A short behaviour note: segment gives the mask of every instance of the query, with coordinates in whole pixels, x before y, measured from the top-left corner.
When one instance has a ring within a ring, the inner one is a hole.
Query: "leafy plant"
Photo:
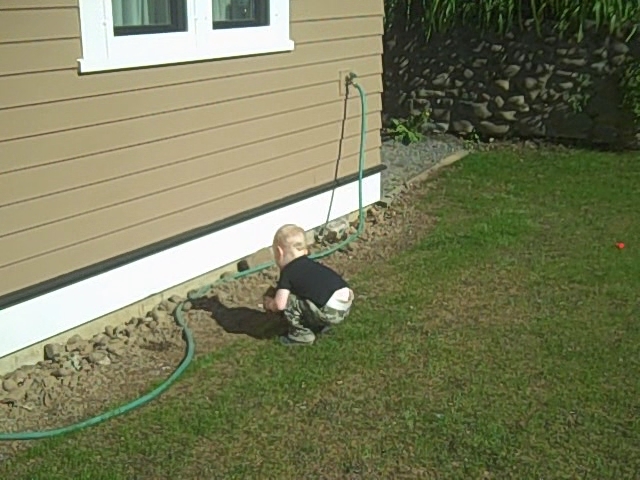
[[[623,105],[633,116],[636,127],[640,129],[640,59],[636,59],[632,60],[629,60],[626,67],[623,71],[620,84],[622,92],[622,101]]]
[[[407,119],[391,119],[392,126],[387,132],[395,139],[400,141],[405,144],[413,143],[422,140],[423,137],[422,130],[430,115],[427,110],[423,110],[422,113],[410,115]]]
[[[570,94],[566,99],[567,103],[573,111],[575,113],[579,113],[583,111],[591,97],[591,94],[589,90],[593,83],[590,76],[585,74],[579,74],[576,80],[577,84],[574,93]]]
[[[464,144],[465,150],[472,151],[476,149],[480,145],[481,141],[480,136],[475,127],[466,137],[463,142]]]

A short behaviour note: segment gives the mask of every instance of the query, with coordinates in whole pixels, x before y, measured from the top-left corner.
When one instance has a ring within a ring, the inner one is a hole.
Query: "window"
[[[142,34],[150,34],[187,31],[186,18],[186,2],[181,0],[111,0],[113,23],[113,35],[120,36]]]
[[[214,29],[227,28],[237,28],[255,26],[265,26],[269,25],[269,0],[213,0],[212,25]]]
[[[93,72],[223,58],[290,51],[295,47],[289,36],[289,0],[79,0],[81,33],[83,58],[79,59],[80,72]]]

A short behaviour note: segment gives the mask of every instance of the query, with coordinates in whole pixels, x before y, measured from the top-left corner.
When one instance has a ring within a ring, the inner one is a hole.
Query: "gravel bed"
[[[382,163],[388,167],[381,175],[383,192],[388,192],[401,185],[408,180],[425,171],[449,155],[464,148],[464,142],[453,135],[439,134],[432,134],[424,137],[421,141],[406,145],[394,140],[387,140],[383,142],[381,150]]]

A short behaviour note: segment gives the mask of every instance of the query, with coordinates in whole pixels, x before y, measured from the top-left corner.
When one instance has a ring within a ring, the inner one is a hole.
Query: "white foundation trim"
[[[0,358],[11,354],[77,327],[231,263],[270,245],[277,227],[287,223],[296,223],[307,231],[323,224],[326,220],[331,198],[331,191],[323,193],[205,236],[168,249],[136,261],[21,303],[0,311]],[[358,211],[358,181],[338,187],[335,192],[330,220]],[[378,173],[363,179],[363,202],[366,207],[381,199],[381,177]]]
[[[216,30],[212,29],[212,0],[186,0],[186,16],[187,32],[158,33],[137,35],[114,36],[112,5],[112,0],[79,0],[79,14],[83,57],[78,60],[80,72],[84,73],[182,63],[189,62],[290,51],[294,50],[294,43],[290,38],[290,25],[289,0],[270,0],[269,13],[269,26],[234,28]]]

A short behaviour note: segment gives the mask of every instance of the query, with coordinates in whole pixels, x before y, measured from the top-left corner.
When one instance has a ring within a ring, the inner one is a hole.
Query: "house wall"
[[[0,0],[0,208],[0,297],[10,293],[191,230],[332,180],[340,146],[344,108],[340,72],[355,71],[368,94],[367,168],[379,164],[381,119],[383,0],[291,0],[291,35],[297,46],[289,53],[79,76],[76,63],[81,54],[77,0]],[[360,120],[359,100],[355,91],[348,103],[339,177],[357,170]]]

